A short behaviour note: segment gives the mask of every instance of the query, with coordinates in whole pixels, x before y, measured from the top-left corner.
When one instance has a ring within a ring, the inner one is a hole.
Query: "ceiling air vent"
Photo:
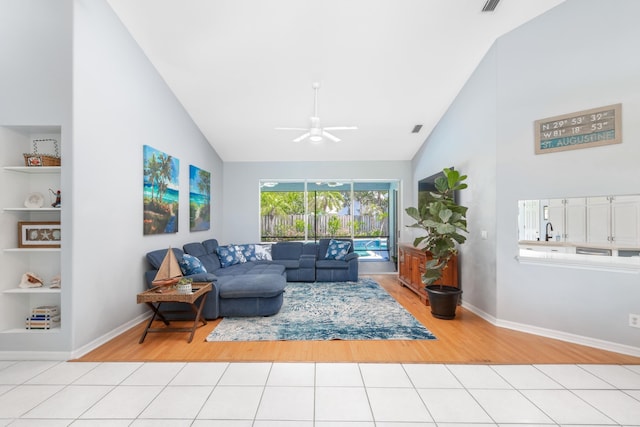
[[[417,124],[419,125],[415,125],[412,131],[412,133],[419,133],[423,125]]]
[[[483,8],[482,7],[482,12],[493,12],[497,6],[500,0],[487,0]]]

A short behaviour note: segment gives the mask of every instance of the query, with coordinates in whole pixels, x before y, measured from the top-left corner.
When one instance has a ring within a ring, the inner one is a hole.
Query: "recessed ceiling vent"
[[[493,12],[497,6],[500,0],[487,0],[483,8],[482,7],[482,12]]]
[[[412,131],[412,133],[419,133],[423,125],[419,124],[417,125],[415,125]]]

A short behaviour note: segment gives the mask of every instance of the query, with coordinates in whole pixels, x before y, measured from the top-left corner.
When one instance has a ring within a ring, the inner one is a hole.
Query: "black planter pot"
[[[462,290],[456,287],[436,285],[430,285],[425,287],[428,295],[432,316],[439,319],[452,320],[455,316],[456,310]]]

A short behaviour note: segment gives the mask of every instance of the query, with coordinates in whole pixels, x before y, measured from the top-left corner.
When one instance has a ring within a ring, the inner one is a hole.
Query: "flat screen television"
[[[437,173],[422,179],[418,181],[418,208],[420,212],[426,203],[428,192],[436,192],[435,181],[438,177],[445,177],[444,173],[441,171]],[[453,198],[455,202],[457,199],[457,195],[455,191],[454,193]],[[452,166],[448,169],[454,169]]]

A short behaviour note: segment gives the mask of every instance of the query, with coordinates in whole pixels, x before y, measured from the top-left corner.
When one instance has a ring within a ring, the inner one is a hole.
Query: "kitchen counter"
[[[640,273],[640,248],[618,247],[614,245],[597,245],[585,243],[580,243],[549,241],[519,241],[519,252],[515,259],[524,264],[540,264],[587,269],[606,270],[622,272]],[[591,254],[579,253],[586,250],[601,250],[602,254]]]
[[[570,248],[582,247],[583,248],[601,249],[622,250],[635,250],[640,251],[640,248],[636,247],[621,246],[613,244],[597,244],[582,242],[584,243],[568,242],[527,240],[522,240],[518,242],[519,246],[559,247]]]

